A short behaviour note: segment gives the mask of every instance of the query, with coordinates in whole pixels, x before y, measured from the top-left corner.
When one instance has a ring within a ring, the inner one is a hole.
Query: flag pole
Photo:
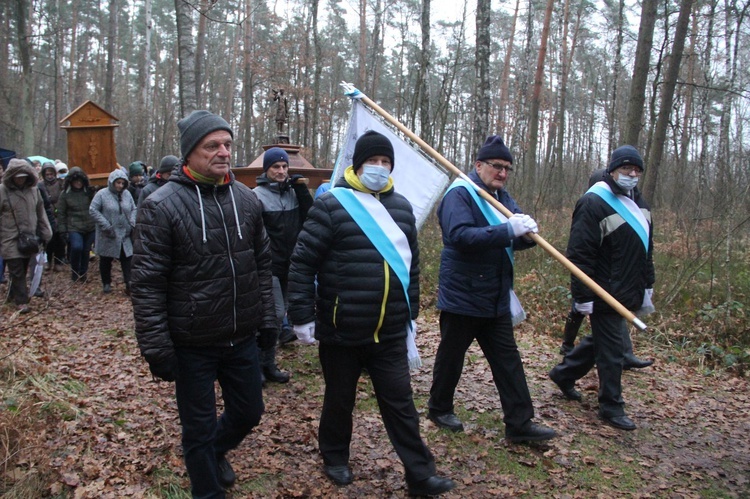
[[[438,152],[364,94],[349,83],[341,82],[347,96],[361,100],[369,106],[408,137],[450,172],[468,182],[477,192],[482,197],[505,216],[509,218],[514,214],[487,192],[476,185],[466,174],[456,167]],[[648,327],[634,313],[629,310],[587,275],[542,237],[534,233],[525,234],[566,268],[577,278],[593,291],[611,307],[640,330],[645,331]]]

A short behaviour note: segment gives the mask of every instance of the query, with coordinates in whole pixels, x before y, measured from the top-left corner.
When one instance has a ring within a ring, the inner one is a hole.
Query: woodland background
[[[554,216],[571,208],[584,189],[591,171],[605,165],[610,152],[621,144],[635,144],[645,157],[646,171],[639,188],[659,214],[655,217],[658,236],[673,257],[663,297],[668,305],[687,295],[701,306],[719,307],[725,319],[741,314],[740,326],[718,332],[745,346],[748,334],[746,313],[748,278],[745,262],[750,222],[750,0],[502,0],[458,0],[463,14],[457,21],[430,21],[447,8],[436,0],[287,0],[286,4],[261,0],[11,0],[0,3],[0,147],[66,160],[66,140],[58,121],[89,98],[120,119],[116,137],[119,164],[141,159],[152,165],[180,149],[176,121],[196,108],[207,108],[228,118],[236,132],[235,165],[249,164],[276,135],[274,89],[285,88],[290,110],[288,126],[292,142],[304,145],[302,153],[315,166],[332,168],[346,128],[350,103],[338,84],[351,82],[460,168],[469,168],[478,146],[488,134],[501,133],[516,157],[509,189],[522,207],[541,221],[542,230],[569,223]],[[697,290],[687,286],[698,279],[706,284]]]
[[[559,430],[562,437],[543,449],[503,445],[500,405],[479,351],[473,346],[457,398],[468,433],[450,436],[423,421],[423,433],[444,472],[461,482],[453,497],[555,496],[560,497],[746,497],[750,491],[748,367],[750,363],[750,163],[749,159],[750,0],[517,0],[465,2],[458,21],[435,21],[440,5],[434,0],[289,1],[283,5],[256,0],[9,0],[0,2],[0,147],[66,160],[65,138],[58,121],[89,98],[120,119],[116,137],[119,163],[143,160],[151,164],[180,149],[176,121],[194,109],[207,108],[227,118],[236,131],[235,164],[249,164],[275,136],[273,89],[284,88],[290,104],[290,140],[305,145],[302,154],[317,167],[332,167],[347,125],[349,103],[338,83],[350,81],[460,168],[468,168],[479,143],[490,133],[501,133],[516,156],[508,190],[539,222],[541,235],[559,249],[565,249],[571,209],[593,169],[604,166],[610,151],[624,143],[636,144],[647,162],[641,188],[655,210],[656,313],[647,318],[648,332],[636,335],[637,354],[658,361],[648,372],[626,374],[623,394],[640,429],[624,436],[596,421],[596,373],[583,379],[584,404],[564,403],[545,375],[558,360],[559,336],[569,306],[568,273],[538,248],[517,257],[516,288],[530,317],[516,330],[539,420]],[[0,492],[10,497],[186,497],[187,484],[177,437],[179,431],[169,385],[152,383],[134,342],[131,304],[123,294],[101,295],[97,278],[73,289],[63,272],[45,276],[46,298],[32,300],[33,313],[22,319],[8,306],[0,306]],[[232,457],[240,478],[235,497],[398,497],[405,493],[401,471],[382,429],[366,378],[358,395],[355,461],[356,483],[348,490],[336,490],[322,475],[314,441],[323,385],[314,351],[294,345],[280,354],[282,368],[292,371],[292,383],[269,389],[263,426]],[[439,335],[434,305],[441,240],[433,217],[420,232],[422,301],[419,344],[426,367],[412,378],[419,409],[424,410]]]

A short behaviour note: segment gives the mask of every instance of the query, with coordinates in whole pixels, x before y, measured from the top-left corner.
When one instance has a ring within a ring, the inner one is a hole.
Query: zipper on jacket
[[[236,273],[228,230],[222,207],[216,195],[216,186],[212,186],[212,195],[217,206],[220,214],[227,244],[227,252],[229,257],[230,267],[232,271],[233,295],[233,334],[236,334],[237,330],[237,312],[236,308],[237,300]],[[231,339],[230,340],[230,345],[234,346]]]
[[[378,324],[374,333],[374,339],[375,343],[379,343],[379,332],[382,326],[384,319],[387,303],[388,293],[389,295],[390,277],[389,266],[386,260],[384,260],[384,290],[379,319]]]
[[[336,321],[337,323],[337,312],[339,301],[339,297],[337,294],[334,305],[333,318],[333,325],[335,329],[337,326]]]

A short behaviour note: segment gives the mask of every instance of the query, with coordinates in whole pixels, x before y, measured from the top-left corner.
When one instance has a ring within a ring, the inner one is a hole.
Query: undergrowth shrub
[[[710,371],[714,369],[728,369],[745,376],[750,368],[750,315],[748,311],[750,292],[750,239],[745,228],[739,227],[730,235],[718,221],[703,221],[690,224],[673,214],[656,210],[653,215],[656,277],[653,301],[658,312],[643,318],[649,329],[638,334],[638,342],[647,342],[669,359],[681,359]],[[543,249],[537,248],[515,253],[515,288],[529,316],[523,326],[559,338],[571,304],[569,272]],[[441,234],[437,219],[433,214],[425,223],[420,233],[422,303],[426,308],[436,304],[440,252],[442,248]],[[572,209],[542,213],[537,216],[542,237],[564,255],[567,245]]]

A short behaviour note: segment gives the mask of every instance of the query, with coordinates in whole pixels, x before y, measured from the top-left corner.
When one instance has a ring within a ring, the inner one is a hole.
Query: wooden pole
[[[504,215],[509,218],[514,214],[488,193],[475,184],[466,174],[456,167],[419,137],[407,128],[373,101],[350,85],[344,83],[344,87],[348,90],[347,95],[360,99],[402,132],[449,171],[467,181],[477,192],[481,196]],[[543,238],[537,234],[530,233],[526,235],[565,267],[611,307],[640,330],[645,331],[647,327],[634,313],[630,311]]]

